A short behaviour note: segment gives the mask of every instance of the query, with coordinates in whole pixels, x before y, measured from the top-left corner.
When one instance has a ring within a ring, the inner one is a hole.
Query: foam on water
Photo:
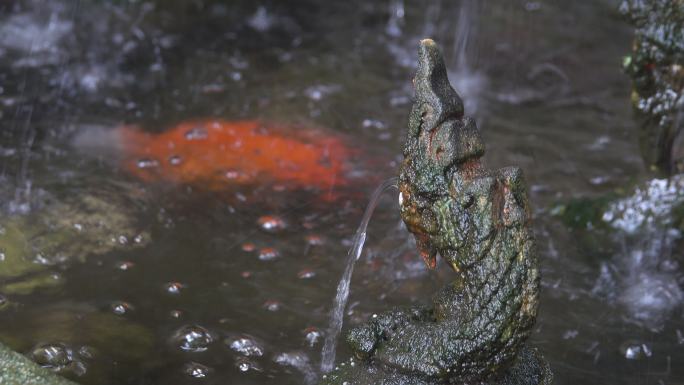
[[[635,189],[634,194],[612,203],[601,218],[615,229],[620,231],[617,236],[622,244],[622,250],[612,263],[603,263],[600,275],[593,291],[607,297],[624,307],[626,321],[632,322],[654,331],[660,331],[673,311],[679,307],[684,299],[684,293],[678,284],[681,277],[677,264],[671,257],[675,241],[682,236],[679,230],[672,228],[673,212],[676,206],[684,203],[684,175],[676,175],[668,179],[654,179]]]
[[[645,187],[638,187],[632,196],[617,201],[610,206],[603,215],[602,219],[613,227],[631,234],[643,230],[644,226],[651,227],[657,223],[668,224],[671,219],[670,214],[675,206],[684,202],[684,175],[676,175],[668,179],[654,179],[646,183]]]

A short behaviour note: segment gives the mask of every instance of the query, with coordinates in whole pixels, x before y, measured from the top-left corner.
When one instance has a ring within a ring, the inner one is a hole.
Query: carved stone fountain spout
[[[552,375],[547,365],[536,350],[525,345],[536,319],[540,285],[537,253],[531,223],[525,182],[521,171],[517,166],[488,171],[482,163],[484,145],[474,120],[464,116],[463,101],[449,83],[445,65],[436,44],[431,40],[423,40],[420,45],[418,70],[414,80],[415,99],[411,112],[399,180],[401,217],[415,238],[420,253],[429,268],[435,268],[438,254],[454,269],[455,279],[436,294],[430,306],[391,310],[374,316],[366,323],[351,330],[346,338],[355,356],[324,377],[322,384],[454,384],[527,385],[552,384]]]

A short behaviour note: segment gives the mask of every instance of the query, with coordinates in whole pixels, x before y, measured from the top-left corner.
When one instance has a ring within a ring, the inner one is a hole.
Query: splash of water
[[[387,190],[392,187],[396,187],[398,178],[394,177],[384,181],[373,193],[367,206],[360,224],[354,236],[352,245],[348,252],[347,263],[341,279],[337,287],[337,291],[330,317],[328,332],[326,336],[322,352],[321,369],[322,373],[326,373],[333,369],[338,338],[342,328],[343,318],[344,312],[349,294],[350,284],[355,262],[359,259],[366,239],[366,233],[369,221],[379,201],[380,196]]]
[[[472,115],[477,112],[480,95],[485,85],[486,79],[481,73],[473,70],[469,54],[472,54],[473,48],[477,46],[475,42],[479,8],[477,0],[461,0],[458,9],[458,13],[454,38],[454,44],[452,53],[456,64],[453,70],[449,71],[449,76],[455,88],[463,98],[465,105],[465,110]]]
[[[679,272],[679,264],[673,256],[674,247],[682,235],[673,222],[673,210],[684,202],[684,175],[675,175],[668,179],[654,179],[636,188],[633,195],[613,202],[603,214],[602,219],[612,227],[620,231],[616,235],[622,247],[621,251],[614,259],[612,263],[603,263],[600,274],[593,291],[619,303],[625,307],[627,320],[656,332],[661,331],[667,321],[684,300],[684,292],[680,287],[681,276]]]

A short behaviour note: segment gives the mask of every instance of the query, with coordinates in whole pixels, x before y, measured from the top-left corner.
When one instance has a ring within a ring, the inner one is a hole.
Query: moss
[[[93,194],[84,193],[69,200],[52,203],[43,209],[26,216],[7,217],[0,225],[0,251],[5,257],[0,263],[0,292],[7,294],[27,294],[37,289],[54,287],[61,282],[45,271],[52,265],[75,261],[83,262],[88,256],[102,254],[118,249],[143,246],[150,239],[146,232],[138,231],[131,208],[122,197],[103,197]]]
[[[576,198],[564,203],[558,204],[551,210],[551,214],[557,217],[567,226],[573,229],[597,229],[595,228],[605,229],[608,227],[607,223],[602,219],[603,215],[612,203],[621,196],[616,193],[610,193],[596,197],[588,197]]]

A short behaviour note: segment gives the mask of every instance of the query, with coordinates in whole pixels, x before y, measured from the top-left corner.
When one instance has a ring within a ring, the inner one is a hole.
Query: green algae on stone
[[[105,351],[118,361],[136,361],[144,359],[149,356],[154,343],[154,338],[151,331],[136,323],[112,313],[100,311],[88,306],[65,303],[61,303],[36,310],[22,317],[23,322],[17,324],[10,333],[0,331],[0,341],[7,343],[10,347],[22,352],[29,351],[36,343],[47,342],[59,342],[74,346],[87,345]]]
[[[109,196],[100,196],[96,194],[84,193],[64,201],[52,202],[42,209],[24,216],[7,217],[0,225],[0,251],[3,257],[0,261],[0,292],[7,294],[27,294],[38,288],[53,287],[61,281],[54,279],[50,279],[50,275],[45,272],[48,266],[73,261],[83,262],[90,255],[103,254],[114,250],[144,245],[150,237],[137,228],[132,211],[123,197]]]
[[[640,127],[639,138],[641,151],[647,166],[665,174],[684,173],[684,0],[624,0],[621,6],[621,10],[635,28],[635,35],[632,54],[625,59],[623,65],[627,74],[631,77],[633,86],[632,102]]]
[[[59,303],[36,309],[24,314],[18,312],[15,317],[17,321],[11,332],[0,331],[0,341],[15,351],[28,354],[40,346],[55,345],[63,346],[72,352],[70,364],[63,367],[51,368],[61,374],[73,377],[83,375],[85,380],[91,378],[109,378],[115,376],[116,372],[128,367],[137,368],[144,366],[152,367],[159,364],[153,353],[154,343],[154,334],[151,330],[135,322],[108,311],[99,310],[90,306],[68,303]],[[117,362],[116,366],[104,365],[103,362]],[[98,357],[96,361],[92,361],[92,356]],[[84,356],[83,351],[88,352]]]
[[[474,121],[464,116],[462,100],[448,82],[446,67],[436,44],[429,39],[420,43],[418,70],[414,80],[416,95],[409,119],[408,132],[399,179],[401,217],[415,238],[420,254],[430,269],[436,266],[438,253],[455,271],[455,279],[435,295],[431,306],[389,310],[375,315],[366,323],[352,329],[346,339],[359,363],[340,365],[323,380],[323,384],[431,384],[471,382],[497,384],[550,384],[552,376],[545,361],[524,346],[536,319],[540,281],[537,254],[531,224],[525,182],[520,168],[510,167],[493,171],[485,169],[480,158],[484,153],[484,144]]]

